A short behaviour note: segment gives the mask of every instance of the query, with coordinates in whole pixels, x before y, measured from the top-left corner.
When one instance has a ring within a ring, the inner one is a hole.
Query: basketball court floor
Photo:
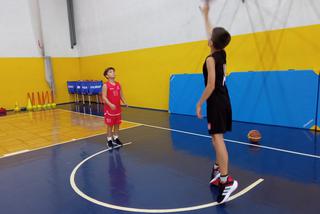
[[[230,172],[239,182],[239,187],[228,203],[221,205],[216,204],[217,188],[209,186],[209,174],[215,155],[206,131],[206,122],[195,117],[170,114],[160,111],[124,107],[120,138],[125,145],[121,148],[111,150],[107,149],[105,131],[103,120],[102,106],[95,105],[91,107],[66,104],[60,106],[55,110],[14,114],[0,118],[0,156],[0,205],[1,213],[31,213],[35,214],[68,213],[192,213],[200,214],[224,213],[320,213],[320,207],[320,140],[314,132],[299,129],[233,122],[233,131],[225,135],[230,158]],[[259,129],[263,137],[261,144],[251,144],[247,139],[246,133],[252,129]]]

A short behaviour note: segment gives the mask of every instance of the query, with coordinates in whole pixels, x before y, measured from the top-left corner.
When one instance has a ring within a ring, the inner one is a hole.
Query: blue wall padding
[[[317,114],[318,114],[316,119],[317,121],[316,125],[319,127],[320,125],[320,79],[318,75],[319,80],[318,78],[319,85],[318,88],[318,101],[317,105],[318,109],[317,110]],[[319,132],[320,130],[319,128],[318,128],[317,129]],[[320,171],[319,172],[320,174]]]
[[[170,79],[170,86],[169,109],[169,113],[172,113],[188,115],[196,115],[196,105],[201,96],[204,89],[204,83],[203,76],[199,74],[178,74],[176,75],[172,75]],[[202,113],[205,117],[206,113],[206,104],[204,104],[202,109]]]
[[[317,94],[318,84],[318,76],[311,70],[302,70],[300,71],[244,72],[238,73],[232,73],[227,80],[233,108],[233,119],[239,121],[259,123],[292,127],[301,128],[309,128],[316,123],[314,120],[316,113]]]
[[[295,70],[293,71],[278,71],[238,72],[232,73],[227,78],[226,83],[228,87],[232,105],[233,113],[233,120],[240,121],[300,128],[309,128],[315,125],[318,87],[318,75],[311,70]],[[195,115],[194,107],[204,88],[204,86],[202,74],[185,74],[183,75],[172,75],[170,83],[170,94],[169,109],[171,113]]]

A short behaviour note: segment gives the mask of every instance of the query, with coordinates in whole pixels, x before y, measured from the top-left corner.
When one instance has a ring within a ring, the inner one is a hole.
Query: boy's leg
[[[228,173],[228,154],[224,141],[223,134],[214,134],[212,137],[212,142],[216,152],[216,162],[219,166],[219,170],[222,176],[223,175],[227,175]]]
[[[118,137],[119,135],[119,124],[115,124],[114,126],[114,130],[113,135]]]
[[[223,134],[214,134],[213,137],[213,144],[216,150],[217,162],[219,165],[221,175],[220,177],[219,194],[217,198],[217,202],[219,203],[223,203],[227,201],[231,194],[236,190],[238,186],[238,182],[228,175],[228,154],[224,141]]]
[[[114,133],[113,138],[115,143],[118,145],[122,146],[122,143],[119,138],[119,128],[120,124],[115,124],[114,127]]]
[[[212,135],[212,143],[215,149],[216,155],[216,160],[214,165],[212,169],[210,184],[213,185],[218,186],[220,183],[220,178],[221,174],[226,175],[228,172],[228,154],[224,143],[223,136],[222,134],[216,134]]]
[[[108,124],[107,127],[107,144],[109,148],[112,148],[113,147],[112,132],[112,128],[114,127]]]

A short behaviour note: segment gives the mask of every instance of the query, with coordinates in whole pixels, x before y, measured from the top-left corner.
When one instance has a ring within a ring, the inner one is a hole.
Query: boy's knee
[[[212,136],[213,142],[216,143],[223,141],[223,135],[221,134],[215,134],[213,135]]]

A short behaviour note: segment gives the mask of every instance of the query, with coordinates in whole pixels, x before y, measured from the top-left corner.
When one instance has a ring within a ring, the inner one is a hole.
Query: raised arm
[[[204,19],[206,31],[208,40],[212,39],[211,38],[211,37],[213,26],[209,19],[209,13],[210,7],[209,3],[213,0],[205,0],[204,3],[205,4],[201,7],[200,8],[201,11]]]

